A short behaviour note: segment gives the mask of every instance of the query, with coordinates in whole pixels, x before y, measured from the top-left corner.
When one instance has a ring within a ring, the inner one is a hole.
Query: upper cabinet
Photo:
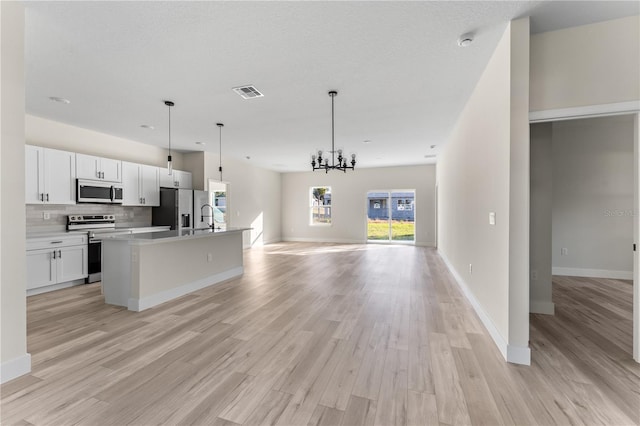
[[[176,170],[174,168],[172,175],[168,175],[168,169],[164,168],[159,169],[160,175],[160,187],[180,188],[185,189],[193,189],[192,180],[192,173],[189,172]]]
[[[124,199],[123,200],[123,205],[128,206],[159,206],[159,175],[157,167],[126,162],[122,162],[122,178]]]
[[[114,182],[122,182],[122,161],[82,154],[76,154],[76,174],[78,179],[100,180]]]
[[[25,204],[76,204],[76,160],[75,153],[33,146],[25,145]]]

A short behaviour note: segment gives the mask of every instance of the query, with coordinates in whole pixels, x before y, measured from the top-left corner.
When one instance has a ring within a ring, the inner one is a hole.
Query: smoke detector
[[[457,42],[458,46],[463,48],[469,46],[473,41],[473,34],[471,33],[467,33],[460,36]]]
[[[233,92],[234,91],[244,99],[251,99],[265,96],[260,92],[252,85],[245,85],[247,86],[243,86],[232,88]]]

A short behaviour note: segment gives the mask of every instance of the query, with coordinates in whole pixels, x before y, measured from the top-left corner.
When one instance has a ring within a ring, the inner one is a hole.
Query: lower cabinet
[[[26,254],[27,272],[27,290],[53,285],[85,278],[88,276],[87,267],[87,235],[82,235],[81,237],[44,239],[40,238],[36,241],[28,241]]]

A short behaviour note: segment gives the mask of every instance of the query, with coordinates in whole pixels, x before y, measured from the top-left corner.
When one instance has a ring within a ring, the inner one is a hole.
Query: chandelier
[[[322,157],[323,153],[320,149],[316,155],[312,155],[311,163],[313,171],[318,170],[324,170],[326,174],[330,170],[339,170],[346,173],[347,169],[355,170],[356,156],[355,154],[351,154],[351,159],[350,166],[348,165],[347,160],[343,155],[342,149],[335,150],[334,110],[334,99],[337,95],[337,91],[329,91],[328,94],[331,98],[331,128],[332,134],[331,139],[332,145],[330,153],[331,153],[331,164],[329,164],[329,159]],[[336,162],[336,151],[338,155],[337,158],[337,165]]]

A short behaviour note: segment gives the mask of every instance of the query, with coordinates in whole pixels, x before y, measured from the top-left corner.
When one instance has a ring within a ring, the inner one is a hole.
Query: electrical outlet
[[[532,270],[530,273],[531,277],[531,281],[532,280],[534,281],[538,279],[538,274],[537,270]]]
[[[561,255],[564,256],[568,255],[568,248],[561,248]]]
[[[43,220],[50,220],[50,213],[48,212],[43,212]]]
[[[469,264],[469,273],[472,274],[473,272],[473,268],[472,264]]]
[[[212,253],[208,253],[207,256],[207,260],[208,262],[212,262],[213,261],[213,257]]]
[[[492,225],[496,225],[496,213],[494,212],[490,212],[489,215],[489,224]]]

